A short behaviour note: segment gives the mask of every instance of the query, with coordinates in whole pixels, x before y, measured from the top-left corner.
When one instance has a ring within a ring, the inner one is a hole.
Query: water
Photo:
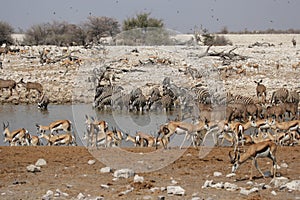
[[[77,142],[79,145],[86,144],[86,142],[81,140],[85,130],[84,122],[85,124],[85,115],[91,116],[100,120],[105,120],[108,124],[110,129],[114,127],[131,135],[135,135],[136,131],[142,131],[156,136],[159,126],[165,123],[170,119],[174,119],[176,115],[175,113],[169,113],[167,114],[163,112],[153,113],[154,112],[149,113],[139,114],[122,111],[106,111],[96,112],[93,110],[91,105],[48,105],[48,112],[43,112],[38,109],[36,105],[0,105],[0,122],[2,127],[4,122],[9,122],[9,129],[12,131],[20,128],[24,128],[34,135],[37,135],[37,129],[36,124],[45,125],[49,125],[51,122],[62,119],[69,119],[72,123],[73,129],[77,136]],[[3,143],[3,136],[1,133],[0,145],[9,145]],[[130,145],[125,143],[125,146]]]

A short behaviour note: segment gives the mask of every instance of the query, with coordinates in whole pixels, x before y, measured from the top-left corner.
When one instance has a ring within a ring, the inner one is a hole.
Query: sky
[[[102,16],[111,17],[118,20],[121,25],[123,20],[135,16],[140,13],[151,13],[151,17],[162,19],[166,28],[174,30],[183,33],[191,33],[196,29],[205,28],[212,32],[217,32],[226,26],[229,31],[242,31],[246,29],[250,31],[258,30],[277,29],[275,30],[300,29],[300,0],[46,0],[0,0],[1,4],[0,9],[0,20],[9,23],[17,32],[20,28],[25,31],[34,25],[56,21],[65,21],[69,23],[79,24],[87,21],[88,16],[94,16],[98,17]]]

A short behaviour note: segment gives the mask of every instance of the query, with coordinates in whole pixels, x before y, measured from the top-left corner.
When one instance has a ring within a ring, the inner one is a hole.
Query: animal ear
[[[163,127],[163,131],[166,135],[167,134],[171,131],[166,127]]]

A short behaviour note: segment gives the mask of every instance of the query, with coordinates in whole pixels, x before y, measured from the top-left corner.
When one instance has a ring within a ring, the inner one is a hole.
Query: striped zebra
[[[228,93],[227,96],[227,104],[243,104],[245,105],[254,104],[254,102],[253,98],[240,95],[233,95],[230,93]]]
[[[121,93],[121,91],[124,89],[120,86],[101,86],[96,88],[96,92],[94,100],[94,107],[96,108],[100,107],[101,109],[104,105],[108,105],[112,106],[113,99],[112,97],[114,94]]]
[[[300,99],[299,94],[297,91],[293,90],[294,91],[290,91],[286,100],[286,102],[293,103],[297,104],[298,105]]]
[[[275,103],[275,104],[279,103],[283,103],[286,102],[286,101],[288,97],[289,93],[288,89],[284,88],[280,88],[278,89],[272,93],[271,102],[271,103]]]
[[[133,102],[131,102],[132,109],[133,108],[137,109],[136,110],[136,111],[140,111],[140,112],[144,110],[144,109],[147,104],[147,98],[144,96],[146,95],[140,94],[137,96],[136,97]]]
[[[201,88],[194,88],[192,89],[195,94],[195,98],[198,103],[210,104],[211,103],[210,99],[211,101],[211,96],[208,90],[205,88],[199,87]]]

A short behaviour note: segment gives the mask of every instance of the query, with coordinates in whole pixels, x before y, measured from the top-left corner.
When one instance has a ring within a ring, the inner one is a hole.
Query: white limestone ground
[[[233,46],[211,47],[210,52],[214,52],[229,51],[235,47],[238,47],[233,51],[240,55],[250,57],[247,60],[234,62],[229,65],[234,68],[240,64],[247,74],[237,74],[235,70],[219,71],[218,73],[217,67],[221,67],[222,63],[219,57],[213,57],[209,56],[198,58],[197,56],[205,52],[207,47],[203,46],[153,46],[149,47],[143,46],[115,46],[95,47],[91,49],[85,49],[82,47],[69,47],[69,51],[76,50],[80,50],[71,54],[83,60],[83,64],[79,66],[75,65],[66,67],[59,63],[40,65],[38,57],[38,52],[43,48],[49,48],[52,57],[61,55],[64,48],[51,46],[41,47],[19,47],[22,49],[28,49],[27,53],[21,54],[0,56],[3,63],[3,69],[0,69],[0,78],[7,79],[12,79],[18,81],[22,78],[26,81],[36,81],[42,83],[45,91],[52,103],[92,103],[94,92],[94,85],[92,81],[92,70],[96,67],[105,65],[111,67],[116,73],[117,78],[114,82],[115,85],[120,85],[128,92],[137,87],[141,87],[144,93],[148,94],[149,90],[154,86],[160,86],[164,77],[169,76],[172,82],[179,86],[189,88],[200,82],[206,84],[209,88],[216,78],[228,92],[229,91],[235,94],[243,94],[247,96],[255,96],[255,89],[256,85],[253,81],[262,79],[267,88],[269,98],[274,90],[281,87],[292,89],[300,90],[300,86],[298,82],[298,77],[300,66],[296,69],[292,68],[292,64],[297,64],[300,60],[299,54],[300,50],[298,47],[293,47],[291,41],[293,37],[300,42],[300,35],[281,34],[275,35],[264,35],[225,35],[225,37],[232,41]],[[0,102],[25,103],[35,103],[37,100],[37,93],[33,92],[26,99],[24,87],[20,86],[17,90],[21,93],[18,95],[13,92],[13,96],[9,97],[8,92],[1,93]],[[204,77],[194,80],[183,72],[188,65],[203,73]],[[266,42],[276,45],[273,47],[257,47],[249,48],[248,46],[256,42]],[[170,64],[159,64],[157,63],[151,64],[148,59],[165,59],[170,61]],[[256,63],[260,66],[258,70],[248,67],[246,63]],[[139,53],[130,52],[134,49],[137,49]],[[36,58],[27,58],[31,56],[36,56]],[[211,74],[217,72],[217,76]]]

